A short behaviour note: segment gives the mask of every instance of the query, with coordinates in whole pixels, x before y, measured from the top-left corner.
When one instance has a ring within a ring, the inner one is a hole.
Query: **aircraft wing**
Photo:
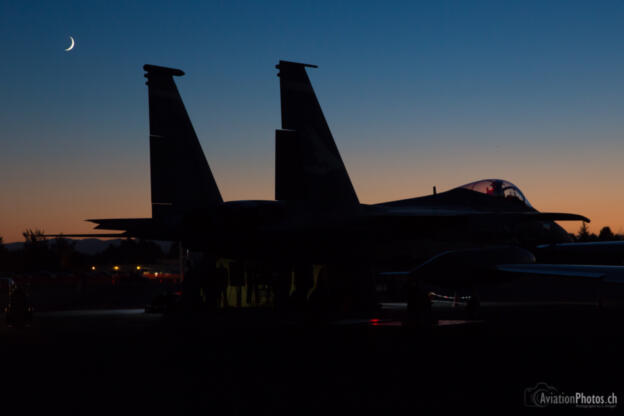
[[[615,247],[620,248],[624,248],[624,241],[597,241],[593,242],[580,242],[568,243],[550,244],[546,244],[536,247],[541,249],[546,248],[594,248],[602,250],[602,249]]]
[[[480,218],[493,217],[501,220],[518,221],[532,220],[541,221],[578,221],[591,222],[588,218],[578,214],[550,212],[524,211],[484,211],[464,209],[447,209],[411,207],[388,207],[373,213],[373,216],[384,217],[411,217],[416,218],[423,217],[427,218],[436,217],[469,217]]]
[[[517,275],[530,275],[560,278],[576,278],[601,279],[613,283],[624,283],[624,266],[577,265],[561,264],[502,264],[494,266],[497,271]],[[413,275],[413,271],[396,271],[392,272],[385,272],[379,273],[380,276],[397,277],[408,277]]]
[[[508,246],[460,249],[445,251],[431,258],[408,272],[395,272],[381,274],[389,277],[405,276],[442,286],[456,287],[475,285],[495,285],[504,281],[522,278],[549,278],[590,279],[605,283],[619,284],[624,283],[624,266],[569,264],[550,264],[536,263],[534,255],[529,251],[520,247]]]
[[[501,264],[494,267],[500,272],[522,278],[551,279],[582,280],[588,282],[594,282],[592,288],[598,289],[596,293],[598,302],[601,308],[621,310],[624,305],[624,266],[586,265],[562,264]]]
[[[581,242],[561,243],[540,245],[536,247],[536,254],[565,256],[588,255],[596,255],[603,256],[607,255],[614,256],[619,256],[624,260],[624,241],[599,241],[597,242]]]
[[[531,275],[552,277],[573,278],[602,279],[612,283],[624,283],[624,266],[585,265],[561,264],[501,264],[494,266],[498,271],[520,275]]]

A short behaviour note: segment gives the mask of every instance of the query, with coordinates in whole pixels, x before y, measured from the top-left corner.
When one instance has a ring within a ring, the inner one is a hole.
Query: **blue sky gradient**
[[[624,61],[624,1],[480,2],[450,1],[412,2],[191,2],[127,2],[107,1],[13,2],[0,2],[0,98],[0,173],[1,177],[0,234],[7,241],[18,241],[24,228],[41,228],[48,232],[88,232],[92,226],[81,221],[86,218],[150,216],[147,94],[141,66],[146,63],[182,68],[188,75],[176,80],[205,152],[225,199],[273,199],[274,130],[280,126],[278,78],[274,67],[280,58],[320,65],[309,73],[361,201],[374,202],[428,194],[434,184],[442,191],[483,177],[502,177],[516,183],[538,210],[579,212],[592,218],[592,231],[606,224],[624,233],[623,163]],[[76,49],[66,53],[70,35],[76,39]]]

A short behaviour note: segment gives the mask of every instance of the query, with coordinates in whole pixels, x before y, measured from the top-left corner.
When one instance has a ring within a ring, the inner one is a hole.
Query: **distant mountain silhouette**
[[[122,240],[120,239],[103,240],[94,238],[82,239],[74,239],[68,238],[67,240],[75,243],[75,250],[78,252],[89,255],[96,254],[102,252],[111,245],[119,245]],[[15,251],[23,249],[24,243],[22,242],[6,243],[5,246],[9,251]],[[165,241],[155,241],[165,253],[168,252],[172,243]],[[53,238],[47,240],[50,245],[54,240]]]

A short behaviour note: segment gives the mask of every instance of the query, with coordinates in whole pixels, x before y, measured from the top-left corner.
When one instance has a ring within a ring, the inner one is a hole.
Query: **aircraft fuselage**
[[[294,201],[227,201],[215,211],[208,214],[189,215],[185,220],[179,237],[187,248],[210,251],[223,257],[283,260],[322,263],[364,262],[398,268],[417,264],[442,251],[465,248],[513,245],[530,249],[536,245],[569,241],[569,235],[556,222],[518,218],[496,217],[496,212],[538,212],[531,207],[504,199],[499,200],[459,188],[447,192],[422,197],[371,205],[361,204],[354,210],[336,210],[321,206],[312,206]],[[416,209],[421,213],[431,211],[431,216],[396,216],[402,210],[408,213]],[[459,210],[471,215],[456,215]],[[450,215],[439,215],[446,212]]]

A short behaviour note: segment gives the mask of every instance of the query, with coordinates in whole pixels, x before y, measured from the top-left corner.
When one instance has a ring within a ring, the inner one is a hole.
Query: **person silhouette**
[[[487,190],[487,194],[490,195],[497,197],[503,197],[504,195],[503,182],[500,180],[493,180]]]

